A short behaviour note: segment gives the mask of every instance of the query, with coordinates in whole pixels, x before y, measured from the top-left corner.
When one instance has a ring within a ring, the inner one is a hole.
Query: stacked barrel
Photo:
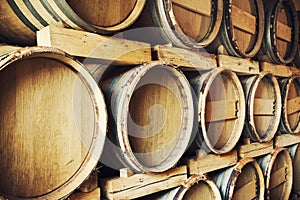
[[[193,51],[206,51],[212,54],[225,54],[239,58],[270,62],[274,64],[300,67],[299,24],[300,2],[296,0],[210,0],[196,1],[174,0],[99,0],[95,1],[53,0],[27,1],[18,0],[0,1],[0,59],[0,136],[0,195],[8,199],[60,199],[66,197],[82,184],[95,168],[102,167],[109,172],[98,176],[112,176],[116,170],[127,168],[136,173],[163,173],[177,165],[181,158],[191,156],[199,149],[208,154],[222,155],[232,151],[245,138],[261,143],[272,141],[276,134],[298,134],[300,130],[300,78],[295,75],[285,78],[279,78],[270,72],[262,71],[258,74],[240,75],[229,69],[222,67],[204,71],[195,69],[187,71],[171,63],[154,60],[137,66],[98,65],[94,71],[59,49],[35,46],[36,32],[51,24],[98,34],[111,35],[123,31],[122,38],[131,40],[147,42],[153,46],[171,44],[176,47]],[[234,166],[208,174],[191,175],[180,187],[160,192],[142,199],[285,199],[300,194],[299,148],[299,144],[286,148],[277,148],[270,154],[256,158],[243,158]],[[133,34],[135,30],[144,30],[142,34]]]

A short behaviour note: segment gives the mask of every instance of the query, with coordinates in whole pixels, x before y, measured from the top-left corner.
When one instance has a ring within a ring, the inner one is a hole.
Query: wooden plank
[[[87,193],[81,192],[75,193],[71,195],[66,199],[70,200],[85,200],[83,199],[90,200],[100,200],[101,195],[100,190],[100,188],[96,188],[96,189],[92,191]]]
[[[292,66],[290,67],[289,67],[293,75],[300,76],[300,70],[297,68]]]
[[[97,187],[98,189],[98,172],[95,170],[94,170],[87,180],[79,187],[79,190],[83,192],[90,192],[96,189]]]
[[[267,99],[255,98],[254,101],[254,115],[259,116],[257,115],[264,116],[273,116],[274,114],[274,100],[272,99]]]
[[[199,157],[191,158],[187,158],[183,159],[183,163],[187,164],[188,170],[190,175],[211,172],[216,170],[225,168],[236,164],[238,160],[237,151],[233,150],[232,152],[225,154],[220,155],[212,154],[208,154],[200,158]]]
[[[237,101],[235,100],[221,100],[223,101],[219,101],[207,102],[206,107],[206,113],[205,117],[206,122],[211,122],[229,119],[233,119],[237,118]]]
[[[241,9],[234,5],[232,5],[232,10],[231,14],[233,26],[249,33],[255,35],[256,33],[256,17],[245,11]]]
[[[300,143],[300,133],[296,134],[285,134],[277,136],[276,135],[275,146],[278,147],[285,147],[290,146],[295,144]]]
[[[287,114],[289,115],[300,111],[300,97],[295,97],[297,98],[290,99],[288,100],[287,105],[288,105],[287,110]]]
[[[102,190],[103,194],[106,198],[113,199],[132,199],[140,197],[171,188],[176,187],[182,184],[187,178],[187,170],[186,166],[182,166],[170,170],[164,173],[156,174],[136,174],[126,178],[119,177],[107,179],[100,179],[100,183]]]
[[[270,184],[270,188],[269,189],[271,190],[275,188],[283,183],[287,181],[286,178],[286,171],[287,167],[285,166],[283,167],[282,167],[277,170],[271,174]]]
[[[249,59],[244,59],[230,56],[226,55],[218,55],[217,58],[218,66],[220,67],[224,67],[242,75],[243,74],[259,74],[259,63],[255,61],[253,61]]]
[[[37,32],[37,42],[38,46],[49,46],[61,49],[74,56],[85,57],[100,59],[108,63],[112,63],[120,65],[126,65],[141,64],[152,60],[150,44],[105,36],[100,35],[92,33],[64,28],[59,27],[50,25],[41,30]]]
[[[291,71],[290,67],[282,65],[278,65],[272,64],[268,62],[260,62],[260,70],[262,71],[271,72],[273,75],[281,77],[290,77],[292,75],[292,71]]]
[[[172,3],[176,4],[182,7],[195,12],[206,16],[211,17],[211,15],[212,5],[211,0],[201,0],[203,1],[195,0],[172,0]]]
[[[217,66],[215,55],[200,52],[196,51],[183,49],[179,48],[164,46],[158,45],[154,47],[154,51],[156,54],[158,59],[175,65],[184,67],[188,69],[201,70],[210,70],[216,68]]]
[[[291,42],[292,32],[292,28],[278,21],[277,22],[277,37],[287,42]]]
[[[268,142],[262,143],[257,142],[249,144],[241,145],[237,147],[239,157],[243,158],[248,157],[252,158],[257,157],[268,154],[272,152],[274,148],[273,145],[273,141]]]
[[[256,180],[252,181],[235,190],[233,195],[234,197],[234,199],[241,199],[239,200],[247,199],[251,199],[251,200],[255,198],[257,196],[256,181],[254,181]]]

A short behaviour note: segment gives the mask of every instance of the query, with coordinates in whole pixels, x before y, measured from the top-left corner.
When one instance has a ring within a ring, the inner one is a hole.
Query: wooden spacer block
[[[285,147],[290,146],[295,144],[300,143],[300,133],[296,134],[283,134],[275,137],[275,146],[278,147]]]
[[[289,66],[280,65],[272,64],[268,62],[260,62],[260,69],[261,71],[270,72],[274,75],[276,76],[283,77],[289,77],[293,74]]]
[[[135,174],[127,178],[125,177],[119,177],[104,179],[100,179],[100,184],[102,191],[103,196],[109,199],[132,199],[144,196],[181,185],[187,178],[187,166],[181,166],[176,168],[171,169],[163,173],[153,174]]]
[[[69,54],[80,57],[84,57],[100,59],[104,62],[109,64],[113,63],[119,65],[130,65],[141,64],[152,60],[151,52],[151,48],[150,44],[113,37],[104,36],[96,34],[83,31],[64,28],[50,25],[44,28],[37,32],[37,42],[38,46],[48,46],[58,48],[63,50]]]
[[[251,74],[249,75],[255,74],[259,74],[259,63],[255,61],[253,61],[249,59],[244,59],[226,55],[218,55],[217,58],[218,67],[223,67],[227,69],[231,70],[241,75],[246,75]]]
[[[67,199],[70,200],[100,200],[101,195],[100,188],[96,188],[96,189],[87,193],[81,192],[74,193],[70,195]]]
[[[242,158],[246,158],[246,157],[250,158],[259,157],[259,156],[268,154],[272,152],[274,148],[273,143],[273,141],[268,142],[262,143],[257,142],[251,143],[247,143],[243,145],[238,146],[237,148],[239,157]]]
[[[235,165],[236,164],[238,160],[237,151],[233,150],[232,152],[225,154],[220,155],[212,154],[208,154],[205,156],[200,157],[188,158],[183,159],[183,163],[187,164],[188,170],[190,175],[197,174],[201,174],[211,172],[220,169]]]
[[[158,60],[164,61],[184,68],[186,70],[208,70],[215,69],[217,66],[215,55],[201,52],[192,50],[189,50],[178,48],[167,46],[158,45],[154,47],[154,52]]]
[[[293,75],[300,76],[300,69],[297,68],[293,66],[291,66],[290,69],[291,70]]]

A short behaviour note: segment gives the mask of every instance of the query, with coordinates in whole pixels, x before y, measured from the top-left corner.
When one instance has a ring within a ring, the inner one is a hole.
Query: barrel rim
[[[94,109],[94,117],[95,121],[94,128],[94,132],[91,145],[89,146],[87,154],[79,167],[75,173],[63,184],[57,188],[52,191],[39,196],[33,197],[18,197],[18,199],[46,199],[50,198],[55,199],[59,199],[67,196],[71,193],[84,182],[95,168],[97,164],[104,146],[104,138],[106,137],[107,121],[107,116],[105,103],[103,95],[100,89],[93,78],[85,68],[82,64],[75,60],[69,55],[61,50],[55,48],[49,47],[25,47],[11,52],[5,55],[0,58],[0,71],[4,69],[16,61],[38,57],[53,59],[64,64],[68,65],[68,67],[77,72],[77,74],[91,95],[90,96],[93,103]],[[17,197],[6,197],[14,199]]]
[[[171,65],[164,62],[158,61],[154,61],[149,63],[145,63],[135,68],[131,69],[133,73],[129,78],[131,83],[122,86],[122,90],[120,94],[119,102],[123,102],[118,105],[116,121],[117,125],[117,134],[119,139],[119,143],[123,156],[126,160],[126,164],[135,172],[162,172],[174,166],[182,156],[189,144],[190,138],[192,135],[194,120],[190,120],[192,115],[194,117],[194,108],[191,89],[189,83],[185,77],[182,72],[175,68]],[[128,131],[127,122],[130,99],[137,85],[142,77],[150,70],[156,68],[162,68],[172,72],[176,78],[175,80],[182,88],[179,92],[185,92],[185,97],[182,101],[185,107],[182,113],[182,119],[187,121],[181,125],[179,132],[183,132],[186,134],[181,134],[178,140],[173,152],[169,155],[167,159],[163,161],[157,166],[149,167],[145,166],[137,159],[132,150],[128,135]]]
[[[194,48],[198,49],[209,45],[216,37],[220,29],[223,15],[223,0],[211,0],[214,2],[212,8],[212,12],[215,16],[213,21],[211,22],[214,26],[209,28],[211,29],[201,41],[195,41],[186,35],[180,26],[177,21],[174,13],[172,4],[172,0],[155,0],[155,5],[151,5],[157,8],[152,10],[157,13],[160,21],[162,24],[163,29],[165,33],[170,38],[168,38],[171,42],[180,47],[187,48]]]
[[[256,0],[254,1],[256,6],[257,12],[256,23],[257,35],[255,44],[252,49],[248,52],[245,52],[241,51],[237,40],[236,39],[234,32],[234,28],[231,15],[232,15],[231,9],[232,5],[232,0],[225,0],[224,7],[225,8],[222,26],[221,30],[225,32],[227,34],[220,34],[222,40],[225,45],[226,50],[232,55],[235,56],[245,58],[254,57],[259,51],[261,47],[263,41],[265,29],[264,25],[265,19],[264,10],[264,6],[262,0]]]
[[[253,139],[259,142],[267,142],[271,140],[275,135],[277,131],[279,124],[280,124],[282,104],[281,95],[279,84],[275,76],[270,72],[260,72],[255,78],[253,82],[251,84],[249,93],[247,99],[247,125],[246,125],[248,129],[252,134],[250,134],[252,139]],[[260,136],[255,127],[254,112],[254,101],[257,88],[261,81],[261,80],[266,77],[267,77],[272,81],[272,85],[274,85],[274,96],[275,100],[274,101],[276,105],[274,107],[275,112],[274,114],[274,118],[268,128],[264,137],[260,137]]]
[[[198,96],[198,100],[200,115],[200,121],[202,133],[201,136],[204,140],[206,145],[211,151],[217,154],[221,154],[226,153],[232,150],[236,145],[242,134],[243,126],[245,120],[246,114],[246,106],[244,94],[242,86],[237,76],[233,71],[229,70],[224,67],[220,67],[210,72],[208,72],[210,76],[205,80],[203,85],[201,85],[201,90],[199,98]],[[236,97],[239,101],[239,106],[238,117],[234,125],[238,127],[236,131],[231,135],[226,143],[221,149],[217,149],[211,144],[206,131],[205,116],[205,111],[206,99],[211,85],[214,81],[217,76],[222,73],[228,76],[233,84],[235,89]]]

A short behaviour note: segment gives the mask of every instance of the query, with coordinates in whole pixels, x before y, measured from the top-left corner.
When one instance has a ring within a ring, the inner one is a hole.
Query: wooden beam
[[[229,153],[220,155],[212,154],[208,154],[200,158],[198,157],[190,158],[186,158],[182,160],[183,163],[187,164],[188,170],[190,175],[211,172],[216,170],[225,168],[236,164],[238,160],[237,151],[233,150],[235,151],[233,151]]]
[[[211,0],[200,0],[202,1],[196,0],[172,0],[172,3],[176,4],[182,7],[192,11],[206,16],[211,17],[211,15],[212,5]]]
[[[223,101],[219,101],[207,102],[206,107],[205,114],[205,118],[206,122],[211,122],[229,119],[236,119],[237,117],[237,101],[235,100],[221,100]]]
[[[295,97],[297,98],[290,99],[288,100],[287,105],[288,105],[287,108],[287,114],[289,115],[300,111],[300,97]]]
[[[292,28],[278,21],[277,22],[277,29],[276,34],[277,32],[277,37],[287,42],[291,42],[292,32]]]
[[[179,186],[187,179],[187,170],[186,166],[182,166],[170,170],[166,172],[157,174],[135,174],[127,178],[118,177],[105,179],[100,179],[100,183],[102,191],[102,195],[109,199],[132,199],[144,196],[160,191]]]
[[[238,151],[239,157],[244,158],[248,157],[252,158],[257,157],[268,154],[272,152],[274,148],[273,145],[273,141],[269,141],[271,142],[260,143],[258,142],[242,145],[238,146]]]
[[[113,37],[104,36],[92,33],[64,28],[59,27],[52,25],[50,25],[37,32],[37,42],[38,46],[48,46],[57,48],[61,49],[74,56],[94,58],[120,65],[131,65],[140,64],[152,61],[151,53],[151,49],[150,44],[122,39]]]
[[[74,193],[67,198],[69,200],[86,200],[84,199],[89,200],[100,200],[101,195],[100,190],[100,188],[96,188],[96,189],[87,193],[81,192]]]
[[[195,70],[209,70],[213,69],[217,67],[216,60],[214,55],[197,51],[189,50],[179,48],[164,46],[158,45],[154,47],[154,52],[159,60],[163,61],[179,66],[184,67],[187,71],[188,69]]]
[[[254,115],[267,116],[273,116],[274,114],[274,100],[272,99],[265,99],[255,98],[254,101]]]
[[[253,61],[249,59],[244,59],[226,55],[218,55],[217,58],[218,65],[219,67],[223,67],[227,69],[229,69],[241,75],[246,74],[259,74],[259,63],[255,61]]]
[[[256,17],[241,9],[233,5],[232,6],[232,10],[231,14],[233,26],[253,35],[256,35]]]
[[[256,181],[254,181],[256,180],[252,181],[235,190],[233,195],[234,197],[234,199],[241,199],[239,200],[246,199],[253,199],[257,196]]]
[[[293,74],[290,68],[290,67],[282,65],[278,65],[272,64],[268,62],[260,62],[260,69],[261,71],[270,72],[274,75],[276,76],[283,77],[289,77]]]
[[[278,147],[285,147],[290,146],[295,144],[300,143],[300,133],[296,134],[285,134],[277,136],[276,135],[275,146]]]

